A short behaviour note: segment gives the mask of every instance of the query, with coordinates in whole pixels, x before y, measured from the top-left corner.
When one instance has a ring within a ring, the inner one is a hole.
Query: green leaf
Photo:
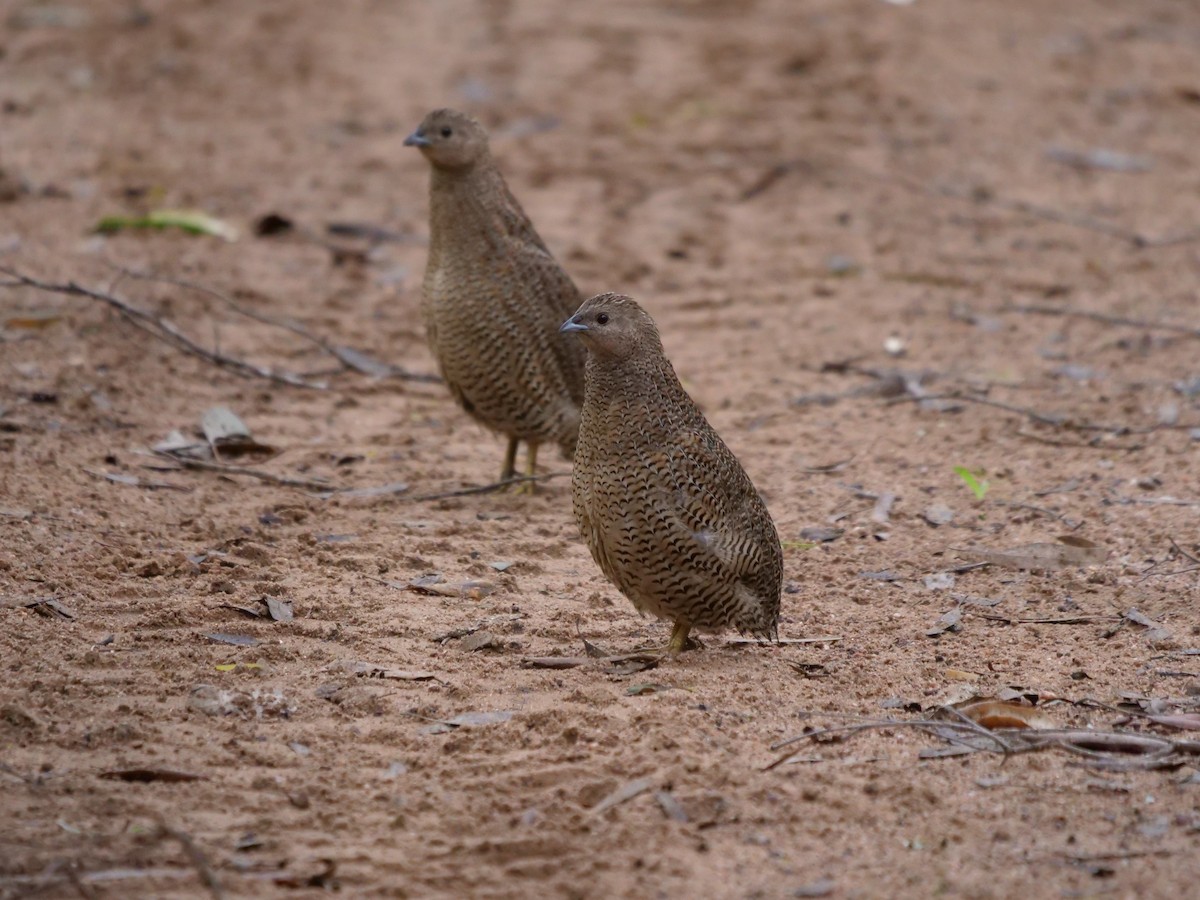
[[[130,228],[147,228],[154,229],[177,228],[193,234],[212,235],[231,242],[237,239],[236,229],[228,223],[202,212],[194,211],[165,209],[153,211],[145,216],[137,217],[113,216],[102,219],[95,228],[100,233],[111,233]]]
[[[988,481],[982,477],[983,473],[974,473],[966,467],[960,466],[956,466],[953,470],[964,482],[978,500],[983,500],[989,489],[990,485]]]

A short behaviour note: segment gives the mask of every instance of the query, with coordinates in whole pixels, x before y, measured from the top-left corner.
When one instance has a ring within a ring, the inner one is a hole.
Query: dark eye
[[[450,127],[443,127],[440,132],[442,137],[447,138],[451,137],[453,132]]]
[[[601,313],[597,315],[596,320],[599,325],[604,325],[608,323],[609,319],[609,315],[605,313]]]

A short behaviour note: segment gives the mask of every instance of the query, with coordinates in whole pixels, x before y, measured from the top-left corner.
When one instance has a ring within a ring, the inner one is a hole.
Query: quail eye
[[[605,313],[601,313],[597,315],[596,320],[599,325],[604,325],[608,323],[609,319],[609,315]]]
[[[452,136],[452,129],[449,127],[443,127],[440,133],[443,138],[448,138]]]

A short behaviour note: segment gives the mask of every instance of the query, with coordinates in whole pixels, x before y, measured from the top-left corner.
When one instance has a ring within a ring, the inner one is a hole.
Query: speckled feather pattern
[[[431,245],[424,283],[422,312],[429,344],[449,388],[464,410],[490,429],[526,442],[554,442],[569,459],[574,452],[583,392],[584,349],[558,333],[558,326],[579,304],[580,295],[572,281],[553,258],[506,185],[491,156],[486,154],[469,169],[446,171],[433,167],[431,186]]]
[[[590,351],[586,371],[586,391],[572,480],[574,513],[584,539],[603,572],[639,610],[701,630],[716,631],[729,628],[766,638],[776,638],[782,577],[782,550],[770,514],[742,467],[683,388],[665,355],[651,319],[638,309],[653,337],[631,358],[614,358]]]

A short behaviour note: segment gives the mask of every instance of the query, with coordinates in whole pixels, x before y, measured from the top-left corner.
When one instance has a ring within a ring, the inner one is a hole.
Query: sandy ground
[[[1199,872],[1199,758],[1173,755],[1154,771],[1101,768],[1063,750],[921,758],[946,742],[906,726],[772,747],[809,729],[884,717],[917,720],[943,703],[1013,688],[1039,701],[1049,723],[1188,738],[1142,713],[1195,714],[1200,698],[1200,496],[1200,314],[1200,10],[1193,3],[1008,0],[677,2],[145,2],[9,3],[0,36],[0,265],[53,282],[78,281],[171,321],[201,347],[324,383],[309,389],[236,373],[180,351],[97,300],[6,285],[0,298],[0,896],[401,896],[562,897],[1187,896]],[[585,640],[616,654],[666,637],[603,580],[575,533],[566,478],[548,479],[537,496],[418,497],[491,481],[504,448],[457,409],[440,384],[352,371],[278,320],[412,374],[433,372],[416,309],[426,241],[426,163],[400,142],[430,107],[463,107],[485,120],[512,188],[584,291],[625,290],[653,311],[681,377],[764,493],[786,546],[782,645],[760,646],[722,637],[655,669],[621,675],[599,661],[566,670],[527,668],[528,657],[583,656]],[[226,405],[276,454],[225,460],[304,485],[170,466],[147,449]],[[1099,545],[1097,565],[962,570],[976,556],[1068,534]],[[94,234],[101,217],[196,207],[239,228],[236,242],[172,231]],[[272,212],[295,223],[290,233],[256,237],[255,223]],[[383,238],[328,234],[330,223],[369,223]],[[400,484],[406,491],[320,496],[321,490]],[[989,482],[980,500],[954,470],[961,465]],[[272,621],[265,600],[291,605],[292,621]],[[442,595],[407,587],[437,573]],[[926,635],[958,608],[958,630]],[[216,292],[134,277],[152,272]]]

